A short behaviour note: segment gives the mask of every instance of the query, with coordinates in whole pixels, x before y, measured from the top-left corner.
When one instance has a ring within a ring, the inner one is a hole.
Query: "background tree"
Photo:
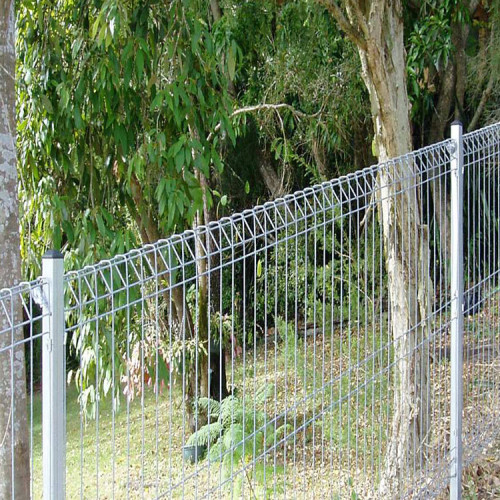
[[[15,28],[14,1],[2,0],[0,4],[0,228],[2,268],[0,272],[0,289],[19,282],[21,269],[18,208],[17,195],[15,93]],[[23,341],[23,331],[20,327],[13,332],[13,337],[7,333],[9,329],[6,314],[1,314],[0,329],[5,330],[0,336],[0,497],[26,499],[30,498],[29,437],[27,424],[26,385],[24,351],[22,344],[10,349],[6,348],[13,342]],[[21,313],[19,301],[14,306],[14,324],[21,324]]]
[[[225,74],[229,71],[219,55],[231,50],[227,36],[212,30],[205,2],[172,1],[167,9],[155,2],[134,5],[107,1],[101,4],[82,1],[75,3],[25,4],[19,12],[19,50],[20,58],[18,99],[23,195],[23,215],[29,244],[23,247],[28,262],[38,261],[39,255],[33,252],[33,240],[66,250],[68,265],[77,267],[110,254],[121,253],[137,245],[139,239],[145,244],[193,226],[208,223],[213,199],[208,182],[213,172],[223,169],[218,149],[220,135],[234,139],[234,132],[227,118],[231,108]],[[207,312],[200,314],[195,325],[180,287],[174,287],[172,294],[174,312],[177,319],[187,317],[187,337],[197,335],[205,343]],[[201,391],[206,391],[208,382],[204,356],[200,355]],[[74,347],[89,345],[90,340],[81,332],[82,338],[72,338]],[[84,381],[95,368],[94,359],[82,368]],[[206,286],[200,285],[200,301],[206,302]],[[208,142],[208,134],[217,126],[220,132]],[[53,214],[47,219],[40,215],[44,209]],[[103,345],[104,354],[112,355]]]

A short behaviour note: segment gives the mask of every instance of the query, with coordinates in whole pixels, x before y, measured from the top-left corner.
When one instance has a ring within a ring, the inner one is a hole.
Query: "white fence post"
[[[63,256],[59,251],[50,250],[43,256],[42,265],[42,276],[46,281],[43,326],[42,371],[42,429],[43,437],[42,441],[43,451],[43,498],[49,500],[62,500],[65,496],[65,469],[66,465],[65,456],[66,441],[65,396],[65,363],[64,318]]]
[[[450,468],[450,500],[461,500],[462,452],[463,367],[463,295],[464,291],[463,274],[463,153],[462,124],[456,120],[451,127],[451,137],[455,144],[455,150],[451,162],[451,280],[451,388],[450,457],[451,461]]]

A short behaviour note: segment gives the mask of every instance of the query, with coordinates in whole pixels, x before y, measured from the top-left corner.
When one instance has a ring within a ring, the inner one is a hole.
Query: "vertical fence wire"
[[[465,259],[464,266],[465,284],[464,307],[465,322],[464,329],[464,465],[472,462],[495,437],[498,432],[498,419],[500,415],[500,403],[498,399],[498,389],[500,381],[500,366],[499,361],[500,347],[498,307],[499,299],[499,259],[498,248],[500,236],[499,226],[500,209],[498,184],[499,180],[500,134],[497,127],[493,126],[464,135],[465,188],[467,192],[464,210],[464,217],[466,221],[464,232],[464,245]]]

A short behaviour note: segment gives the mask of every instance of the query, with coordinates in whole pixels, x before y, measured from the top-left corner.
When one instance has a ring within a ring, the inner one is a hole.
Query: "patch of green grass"
[[[70,385],[67,389],[66,405],[67,415],[66,426],[67,438],[66,461],[66,498],[85,497],[116,498],[140,496],[143,489],[147,497],[156,495],[157,485],[159,492],[167,490],[169,483],[177,483],[181,479],[183,471],[182,451],[183,437],[188,435],[188,426],[177,403],[170,406],[168,392],[157,397],[152,390],[146,390],[142,399],[138,397],[128,405],[124,402],[113,414],[111,398],[100,400],[98,419],[86,419],[80,409],[77,390]],[[33,450],[34,462],[33,466],[35,498],[41,498],[42,471],[41,432],[41,398],[38,393],[33,399]]]

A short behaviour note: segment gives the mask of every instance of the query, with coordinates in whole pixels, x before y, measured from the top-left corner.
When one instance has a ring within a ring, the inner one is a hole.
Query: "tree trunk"
[[[228,395],[226,382],[224,345],[220,346],[222,350],[219,354],[210,353],[209,336],[209,322],[210,318],[209,301],[209,282],[212,272],[208,275],[208,260],[212,262],[210,238],[207,233],[206,241],[202,242],[199,235],[196,241],[198,286],[198,340],[206,345],[207,355],[201,352],[199,354],[200,396],[220,400],[224,399]],[[205,224],[206,228],[211,221],[211,214],[208,206],[207,193],[209,188],[207,180],[201,172],[196,172],[203,192],[203,210],[198,213],[197,219],[198,227]],[[209,251],[207,256],[205,252],[205,247]],[[216,336],[215,340],[220,341]]]
[[[421,224],[421,210],[416,188],[414,165],[404,161],[394,165],[388,164],[379,172],[379,217],[382,228],[388,280],[393,342],[394,370],[394,397],[392,411],[392,421],[388,438],[384,468],[381,475],[380,494],[386,496],[400,496],[405,490],[404,479],[408,470],[421,466],[424,457],[415,456],[421,448],[421,442],[428,430],[429,418],[427,367],[428,357],[426,350],[416,347],[427,335],[426,319],[429,311],[428,302],[430,289],[427,228]],[[385,2],[371,10],[367,26],[366,43],[358,47],[362,65],[362,75],[370,95],[376,147],[380,163],[404,154],[412,149],[408,99],[406,85],[402,11],[400,1]]]
[[[258,165],[259,171],[266,187],[268,190],[272,199],[278,198],[282,196],[286,193],[286,172],[284,171],[281,178],[273,166],[271,160],[268,150],[263,150],[258,157],[259,164]]]
[[[317,169],[317,170],[321,177],[322,181],[328,180],[327,163],[325,149],[319,142],[315,137],[312,140],[311,150]]]
[[[209,352],[208,339],[208,287],[207,264],[207,256],[204,249],[208,242],[208,237],[203,243],[200,239],[204,236],[197,234],[196,241],[197,273],[198,277],[198,300],[197,337],[199,345],[204,344],[207,350],[207,355],[200,350],[198,354],[198,370],[200,381],[200,397],[210,397],[208,350]],[[198,213],[197,220],[197,226],[202,226],[205,218],[205,211]],[[206,186],[206,182],[200,182],[203,191],[204,205],[206,198],[205,192]],[[203,178],[202,173],[198,177]]]
[[[20,250],[17,187],[15,132],[16,128],[15,111],[15,35],[14,2],[10,0],[0,0],[0,237],[2,241],[2,265],[0,275],[0,288],[13,286],[20,281]],[[24,353],[23,344],[0,353],[0,498],[26,499],[30,497],[29,439],[27,420],[26,383]],[[23,342],[23,328],[16,328],[13,340],[10,333],[0,335],[0,351],[12,342]],[[14,305],[14,324],[21,324],[22,316],[20,303],[18,299]],[[7,314],[0,314],[0,329],[9,329]],[[5,306],[9,309],[11,304],[6,302]]]
[[[452,22],[452,41],[455,48],[455,53],[446,66],[440,73],[440,82],[439,95],[434,114],[432,118],[428,140],[432,144],[443,140],[455,104],[455,118],[459,120],[463,107],[465,92],[466,65],[465,60],[465,46],[470,27],[460,22]],[[441,168],[435,174],[435,178],[430,185],[433,204],[435,221],[439,231],[439,246],[440,264],[445,266],[450,257],[451,226],[450,201],[444,174]],[[444,283],[439,283],[440,291]],[[439,276],[442,281],[444,276]]]

